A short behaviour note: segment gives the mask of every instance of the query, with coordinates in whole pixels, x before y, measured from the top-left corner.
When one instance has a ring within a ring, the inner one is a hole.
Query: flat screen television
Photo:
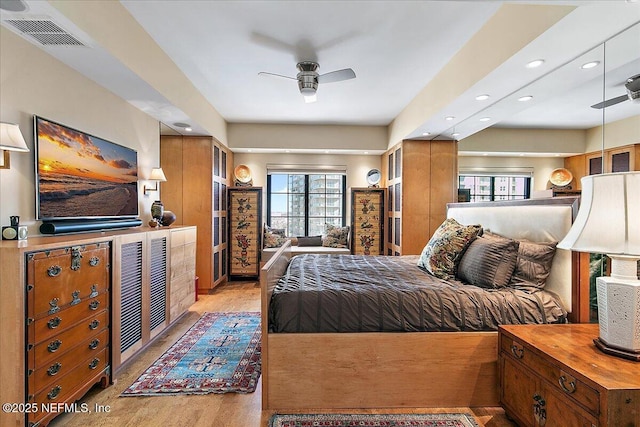
[[[36,216],[38,220],[49,221],[82,220],[86,222],[98,220],[119,220],[138,217],[137,151],[38,116],[34,116],[34,126],[36,154]]]

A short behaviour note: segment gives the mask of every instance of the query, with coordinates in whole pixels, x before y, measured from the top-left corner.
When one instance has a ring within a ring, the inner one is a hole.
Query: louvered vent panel
[[[75,37],[50,20],[44,19],[9,19],[5,21],[11,25],[23,34],[32,37],[42,45],[51,46],[86,46]]]
[[[167,238],[151,239],[150,294],[150,324],[151,330],[165,322],[166,318],[166,287],[167,279],[166,275],[167,259]]]
[[[142,242],[134,242],[122,245],[121,266],[121,353],[125,351],[142,339]]]

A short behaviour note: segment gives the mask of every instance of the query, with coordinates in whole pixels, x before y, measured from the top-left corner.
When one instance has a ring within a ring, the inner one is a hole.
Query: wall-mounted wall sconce
[[[10,165],[10,160],[9,151],[26,152],[30,151],[17,124],[7,123],[0,123],[0,152],[3,154],[0,157],[0,169],[9,169]]]
[[[155,187],[148,187],[145,185],[143,189],[144,194],[147,194],[149,192],[154,191],[158,191],[158,182],[166,182],[167,180],[162,169],[163,168],[153,168],[151,172],[150,176],[148,180],[151,181],[155,181]]]

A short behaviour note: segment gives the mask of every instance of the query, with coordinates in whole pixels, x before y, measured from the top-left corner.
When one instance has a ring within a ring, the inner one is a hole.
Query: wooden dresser
[[[604,427],[640,426],[640,363],[607,355],[599,351],[592,342],[599,335],[598,324],[568,324],[564,325],[511,325],[499,327],[499,389],[500,401],[508,415],[521,426],[569,427],[573,426]]]
[[[351,253],[358,255],[385,255],[384,246],[385,239],[384,230],[385,214],[384,205],[387,191],[383,188],[352,188],[351,239]]]
[[[44,426],[57,415],[66,411],[83,410],[81,406],[72,404],[96,384],[106,386],[116,378],[122,363],[143,349],[187,311],[189,306],[195,299],[195,263],[196,227],[172,227],[159,228],[137,227],[132,229],[70,235],[38,236],[21,241],[0,241],[0,374],[0,401],[7,405],[0,414],[0,426],[21,427],[32,425]]]
[[[51,405],[74,402],[98,381],[105,387],[110,381],[109,323],[110,319],[110,243],[104,242],[29,253],[26,257],[27,267],[26,299],[27,305],[27,340],[26,344],[27,390],[26,404],[36,404],[30,407],[38,411],[26,411],[28,425],[45,424],[56,415],[54,410],[47,413],[44,409]]]
[[[262,246],[262,222],[261,217],[262,187],[230,187],[228,191],[229,245],[230,245],[228,274],[230,278],[250,276],[255,277],[259,276],[260,262],[260,254]]]

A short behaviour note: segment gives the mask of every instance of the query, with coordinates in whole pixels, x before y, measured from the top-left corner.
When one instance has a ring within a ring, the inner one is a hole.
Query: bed
[[[316,331],[287,320],[275,320],[275,305],[291,306],[291,303],[272,301],[272,294],[281,277],[286,274],[290,261],[290,248],[285,244],[261,270],[260,280],[262,289],[262,409],[278,410],[407,407],[473,407],[498,405],[497,380],[497,333],[490,321],[477,328],[453,327],[445,322],[445,332],[400,332],[393,325],[383,327],[384,332],[361,332],[361,326],[346,321],[347,326],[325,325]],[[475,204],[449,204],[447,215],[462,224],[481,224],[484,230],[514,239],[541,242],[560,241],[568,231],[577,212],[578,198],[555,198],[551,199]],[[557,250],[545,288],[556,296],[566,315],[571,318],[575,289],[572,256],[569,251]],[[415,331],[443,329],[421,320],[413,322]],[[314,263],[334,261],[322,255],[306,260]],[[408,257],[388,257],[395,262],[414,262]],[[297,329],[286,329],[292,322]],[[316,310],[308,307],[302,312]],[[304,258],[295,257],[300,263]],[[564,321],[561,315],[556,321]]]

